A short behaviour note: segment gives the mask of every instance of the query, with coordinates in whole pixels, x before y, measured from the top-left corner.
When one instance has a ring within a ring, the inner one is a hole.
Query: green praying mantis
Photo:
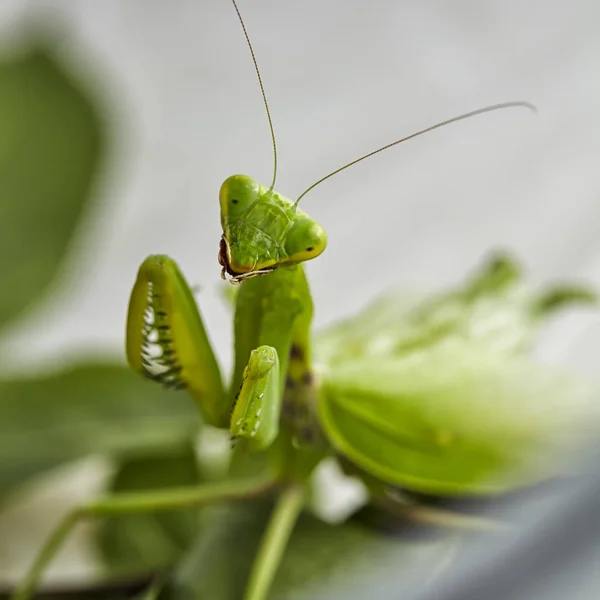
[[[583,287],[563,286],[532,293],[523,283],[518,266],[504,254],[494,255],[478,272],[458,288],[427,297],[385,296],[358,316],[316,335],[311,331],[313,305],[303,263],[318,257],[328,246],[324,228],[299,207],[299,200],[317,185],[341,171],[403,141],[445,125],[480,114],[509,107],[532,107],[526,102],[513,102],[487,107],[444,121],[360,157],[315,182],[294,202],[274,190],[277,160],[274,131],[262,81],[246,29],[234,0],[236,10],[253,59],[268,118],[274,153],[274,177],[269,188],[242,174],[226,179],[219,192],[222,232],[218,255],[223,277],[236,285],[234,326],[234,366],[230,384],[226,387],[193,293],[175,261],[164,255],[150,255],[141,265],[130,297],[126,331],[126,357],[134,371],[165,386],[186,390],[197,405],[205,423],[230,432],[233,447],[231,476],[225,480],[196,487],[121,494],[98,499],[69,513],[51,535],[13,595],[13,600],[30,599],[52,558],[77,522],[86,518],[149,512],[243,499],[274,492],[278,501],[257,552],[244,600],[266,600],[295,521],[305,506],[315,468],[326,458],[335,456],[348,474],[361,479],[374,499],[392,503],[400,491],[451,497],[495,495],[541,482],[570,468],[586,429],[593,429],[593,388],[531,362],[528,357],[539,325],[548,314],[572,302],[594,301],[594,295]],[[246,467],[255,455],[262,458],[260,473],[246,476]]]

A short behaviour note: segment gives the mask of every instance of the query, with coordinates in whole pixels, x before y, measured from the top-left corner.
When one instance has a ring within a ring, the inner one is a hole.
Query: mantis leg
[[[277,414],[281,413],[280,425],[281,433],[277,438],[272,456],[277,462],[275,469],[282,478],[294,481],[304,481],[314,466],[323,455],[318,452],[298,451],[298,446],[307,441],[306,446],[316,447],[315,441],[320,440],[315,408],[316,392],[311,360],[310,332],[313,310],[312,301],[303,269],[300,265],[279,269],[268,275],[245,281],[241,284],[236,306],[235,321],[235,365],[230,393],[231,401],[234,406],[239,392],[243,389],[248,363],[253,352],[258,348],[268,346],[276,353],[279,361],[278,392],[272,395],[272,399],[278,403]]]
[[[10,600],[27,600],[32,597],[45,571],[76,524],[83,519],[151,512],[156,512],[204,505],[212,503],[246,499],[264,494],[275,486],[274,482],[260,479],[238,480],[148,492],[125,493],[107,497],[76,508],[64,517],[42,547],[33,563],[23,579],[12,595]]]
[[[234,322],[235,334],[235,364],[230,393],[233,401],[242,384],[244,371],[252,351],[260,346],[267,345],[273,347],[277,352],[280,361],[279,370],[280,392],[284,392],[289,359],[293,346],[302,345],[304,355],[308,358],[310,353],[308,347],[309,331],[312,314],[312,304],[306,280],[301,266],[279,269],[268,275],[247,280],[242,283],[238,295]]]
[[[230,430],[233,438],[244,437],[248,439],[248,445],[251,450],[262,450],[270,446],[278,435],[282,398],[279,384],[280,372],[278,354],[274,347],[264,345],[252,351],[247,365],[243,374],[243,382],[239,392],[232,412]]]
[[[130,298],[126,334],[126,354],[129,363],[134,370],[150,379],[178,389],[187,389],[199,408],[205,422],[218,428],[228,428],[231,405],[227,402],[219,368],[195,300],[189,286],[175,262],[165,255],[151,255],[141,264]]]
[[[312,306],[302,269],[299,267],[295,269],[283,269],[267,276],[246,281],[242,284],[236,303],[235,326],[235,367],[230,391],[232,408],[231,412],[230,429],[233,439],[245,438],[247,449],[258,451],[268,448],[279,435],[281,411],[285,389],[289,376],[290,355],[295,355],[292,349],[300,344],[299,338],[303,335],[302,344],[308,356],[308,329],[312,312]],[[298,323],[305,323],[301,329]]]
[[[298,264],[294,267],[282,268],[266,276],[248,280],[242,283],[237,300],[235,318],[235,364],[230,394],[234,398],[242,384],[246,365],[253,349],[266,345],[273,347],[277,352],[279,360],[279,374],[280,394],[287,398],[290,388],[298,387],[302,381],[311,379],[312,372],[310,338],[310,329],[313,312],[313,305],[304,271]]]

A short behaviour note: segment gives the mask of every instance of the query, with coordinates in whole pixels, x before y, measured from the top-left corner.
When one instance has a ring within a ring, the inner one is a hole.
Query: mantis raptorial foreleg
[[[233,436],[251,437],[253,447],[263,449],[272,443],[277,434],[282,397],[296,318],[305,311],[304,330],[299,332],[304,357],[308,357],[308,330],[312,308],[301,266],[280,271],[267,278],[258,278],[244,283],[237,302],[235,323],[236,341],[236,361],[233,380],[228,395],[224,390],[219,369],[199,312],[189,286],[175,262],[165,255],[149,256],[142,264],[131,295],[128,317],[126,348],[129,364],[147,377],[171,387],[187,389],[198,405],[206,422],[217,427],[230,429]],[[298,282],[304,283],[305,289],[298,289]]]
[[[279,382],[279,361],[277,352],[273,347],[265,345],[253,350],[248,363],[244,371],[243,382],[232,413],[230,430],[233,438],[244,437],[249,440],[248,447],[253,450],[263,450],[271,445],[279,432],[279,422],[282,400]]]
[[[299,265],[275,271],[268,277],[250,279],[242,284],[236,301],[235,324],[235,363],[231,386],[226,393],[221,381],[219,367],[212,350],[199,311],[188,284],[175,262],[166,255],[149,256],[141,265],[130,299],[126,346],[129,363],[143,375],[168,386],[187,389],[198,405],[206,422],[216,427],[229,429],[233,437],[247,438],[250,450],[266,450],[278,437],[281,408],[286,388],[300,388],[302,381],[311,382],[310,326],[312,317],[312,302],[303,270]]]
[[[178,389],[187,389],[197,404],[205,421],[211,425],[222,428],[229,425],[230,407],[224,400],[224,390],[219,367],[191,290],[176,263],[166,255],[150,255],[141,265],[130,297],[126,333],[126,353],[128,361],[132,368],[150,379]]]

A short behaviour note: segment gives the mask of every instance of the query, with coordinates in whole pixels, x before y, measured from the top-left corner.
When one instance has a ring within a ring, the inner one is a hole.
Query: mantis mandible
[[[303,509],[314,470],[326,456],[339,456],[348,472],[362,479],[375,499],[400,489],[443,496],[497,494],[542,480],[558,470],[554,450],[566,457],[572,440],[559,431],[573,431],[581,424],[583,411],[540,417],[535,409],[541,404],[560,406],[562,394],[587,401],[587,388],[573,392],[572,381],[544,372],[540,375],[525,359],[536,326],[547,313],[572,301],[593,299],[585,289],[563,287],[532,295],[524,292],[516,264],[498,255],[462,287],[412,304],[395,297],[386,298],[364,314],[315,338],[311,331],[313,307],[303,263],[318,257],[327,248],[326,230],[299,207],[299,200],[315,187],[346,168],[422,133],[483,113],[511,107],[533,108],[528,102],[510,102],[482,108],[442,122],[374,150],[320,178],[293,202],[274,190],[278,159],[273,126],[256,58],[237,5],[233,2],[252,56],[265,106],[273,145],[274,175],[269,188],[242,174],[227,178],[219,192],[222,232],[218,254],[223,276],[239,286],[235,302],[235,362],[229,386],[225,385],[192,291],[174,260],[164,255],[150,255],[141,265],[130,298],[126,332],[126,356],[133,370],[166,386],[185,389],[195,401],[206,423],[230,432],[238,472],[249,455],[261,452],[268,466],[258,477],[236,477],[198,487],[109,496],[89,503],[68,514],[47,541],[12,598],[22,600],[30,598],[47,566],[74,525],[83,518],[154,511],[248,498],[276,490],[278,503],[257,554],[244,599],[265,600],[297,517]],[[512,416],[517,409],[521,416],[517,427]],[[313,358],[313,338],[318,360]]]

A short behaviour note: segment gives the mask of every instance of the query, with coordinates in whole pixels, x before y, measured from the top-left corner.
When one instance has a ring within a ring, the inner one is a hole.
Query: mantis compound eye
[[[291,262],[301,262],[312,259],[320,255],[325,249],[327,245],[327,235],[323,227],[318,223],[307,216],[298,220],[291,228],[287,234],[285,242],[285,250]]]
[[[221,221],[224,228],[226,223],[234,222],[244,215],[254,204],[260,196],[260,185],[253,179],[245,175],[233,175],[225,180],[222,185],[219,193],[219,197],[221,213]]]

